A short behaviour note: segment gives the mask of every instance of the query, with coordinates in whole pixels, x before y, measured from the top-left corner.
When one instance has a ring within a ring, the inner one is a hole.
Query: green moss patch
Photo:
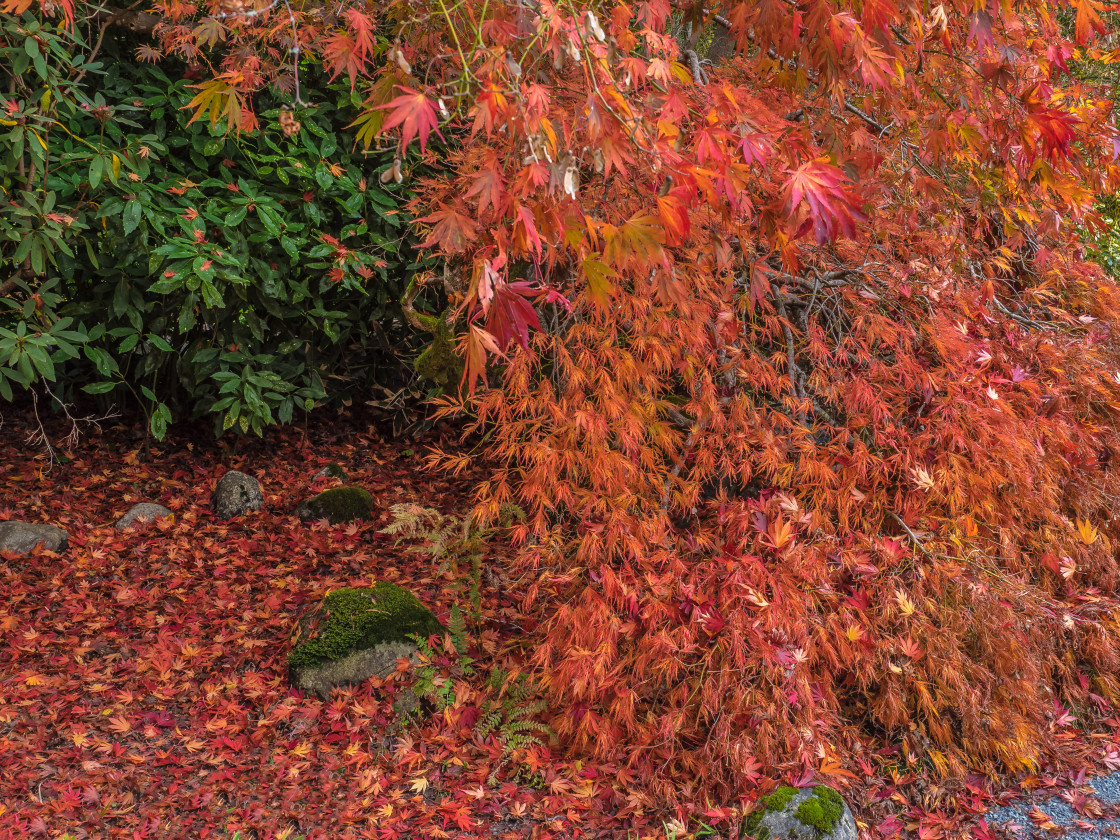
[[[813,788],[813,795],[799,804],[795,815],[804,825],[815,827],[821,834],[828,834],[834,830],[844,812],[844,803],[842,797],[833,789],[824,785],[819,785]]]
[[[327,490],[303,502],[296,508],[296,513],[303,522],[327,518],[331,524],[336,524],[370,518],[373,508],[373,498],[367,490],[357,487],[340,487]]]
[[[799,803],[793,817],[820,837],[834,831],[843,815],[845,806],[842,797],[833,789],[823,784],[813,788],[812,793]],[[742,820],[740,835],[758,840],[771,840],[773,834],[764,823],[766,815],[787,810],[793,798],[801,792],[794,787],[784,786],[758,801],[759,807]]]
[[[444,628],[435,617],[412,593],[390,583],[380,582],[369,588],[347,588],[334,591],[325,597],[322,608],[327,613],[314,638],[296,646],[288,656],[289,668],[313,667],[342,659],[354,652],[393,642],[411,642],[410,635],[425,637],[443,632]]]
[[[761,800],[764,811],[775,811],[784,809],[798,792],[798,789],[788,786],[782,786],[768,796]]]
[[[760,799],[758,804],[761,806],[745,818],[742,825],[741,836],[747,836],[752,837],[756,840],[769,840],[770,832],[762,823],[763,817],[768,813],[784,809],[798,792],[797,788],[782,786],[769,795]]]

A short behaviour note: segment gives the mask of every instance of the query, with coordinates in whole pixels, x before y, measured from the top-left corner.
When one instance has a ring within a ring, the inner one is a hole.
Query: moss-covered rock
[[[295,509],[295,513],[302,521],[307,522],[325,518],[333,525],[357,520],[370,518],[373,508],[373,499],[370,493],[362,488],[349,486],[329,489],[303,502]]]
[[[839,793],[824,784],[810,788],[797,789],[786,786],[759,800],[759,807],[743,820],[740,835],[758,840],[778,840],[783,837],[792,840],[856,840],[857,832],[853,816]]]
[[[417,648],[411,636],[426,637],[444,632],[444,628],[431,612],[412,593],[390,583],[380,582],[371,587],[341,589],[328,594],[320,604],[301,619],[297,643],[288,656],[290,678],[295,686],[326,697],[334,686],[357,684],[372,676],[391,673],[400,657],[413,655]]]
[[[435,331],[430,345],[420,354],[415,363],[417,373],[439,387],[443,392],[455,393],[463,377],[464,361],[456,349],[454,332],[442,316],[435,324]]]

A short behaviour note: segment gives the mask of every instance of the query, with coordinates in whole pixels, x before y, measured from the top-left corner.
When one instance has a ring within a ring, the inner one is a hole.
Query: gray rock
[[[328,699],[332,687],[357,685],[374,676],[386,677],[395,670],[397,661],[401,657],[413,657],[417,652],[417,645],[407,642],[387,642],[353,653],[341,659],[319,665],[292,669],[292,682],[299,689],[315,694],[322,699]]]
[[[259,482],[254,478],[238,471],[232,470],[224,474],[215,487],[212,497],[212,508],[219,519],[227,519],[260,509],[263,504],[263,495]]]
[[[116,522],[115,529],[124,530],[135,524],[143,525],[164,518],[173,516],[172,510],[155,503],[142,502],[135,505]]]
[[[336,478],[345,482],[347,479],[346,473],[338,463],[330,463],[314,474],[313,479],[326,478]]]
[[[43,549],[55,552],[63,551],[68,546],[68,533],[64,530],[52,525],[28,523],[19,521],[1,521],[0,526],[0,552],[6,551],[18,554],[26,554],[32,551],[36,546],[41,544]]]
[[[848,806],[836,791],[824,785],[798,789],[783,787],[759,801],[761,808],[748,815],[744,821],[740,835],[763,840],[857,840],[858,833],[854,818]]]

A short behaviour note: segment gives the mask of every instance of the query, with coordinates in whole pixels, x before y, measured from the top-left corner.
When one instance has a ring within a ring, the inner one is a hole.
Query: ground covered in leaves
[[[471,698],[418,726],[403,727],[391,705],[405,677],[373,681],[323,702],[288,687],[285,660],[298,616],[330,589],[390,580],[415,592],[446,623],[451,605],[463,597],[462,581],[447,566],[382,532],[391,504],[418,504],[451,514],[469,509],[470,476],[453,486],[419,470],[423,442],[389,439],[356,421],[271,433],[265,441],[243,442],[237,454],[215,442],[206,429],[179,431],[173,443],[149,446],[129,428],[90,434],[66,458],[50,467],[41,450],[24,443],[28,430],[9,411],[0,433],[0,518],[55,523],[70,531],[69,550],[0,560],[0,837],[296,837],[544,837],[576,834],[593,802],[586,773],[541,749],[519,757],[519,763],[542,761],[534,785],[487,782],[502,748],[473,737]],[[312,479],[329,462],[338,462],[377,502],[372,521],[335,527],[303,524],[291,513],[298,503],[336,479]],[[509,650],[509,638],[524,629],[501,576],[500,545],[489,545],[476,654]],[[209,498],[216,479],[232,467],[259,477],[266,497],[262,510],[227,522],[213,518]],[[174,520],[120,533],[112,523],[140,500],[159,502],[174,511]]]
[[[392,707],[411,675],[406,672],[334,694],[326,703],[289,687],[285,661],[299,616],[331,589],[389,580],[413,591],[447,624],[452,605],[469,606],[463,570],[385,532],[392,505],[413,504],[459,516],[470,508],[472,488],[486,469],[448,481],[421,468],[425,448],[450,441],[436,432],[420,440],[390,436],[378,423],[351,417],[326,419],[232,447],[213,440],[207,429],[177,428],[168,443],[156,444],[126,425],[92,431],[55,463],[27,439],[30,428],[11,410],[0,428],[0,518],[59,524],[71,533],[67,551],[0,559],[0,837],[125,838],[513,838],[734,836],[738,803],[708,803],[684,823],[646,809],[617,767],[587,765],[554,746],[519,750],[512,758],[493,735],[480,736],[478,722],[484,687],[455,680],[450,708],[409,725]],[[883,744],[846,768],[830,764],[796,779],[750,779],[744,786],[760,794],[778,783],[829,782],[852,801],[864,838],[992,838],[1000,832],[983,821],[984,810],[1021,792],[1064,790],[1091,815],[1099,816],[1085,776],[1032,774],[1012,782],[978,776],[947,782]],[[470,653],[480,661],[517,659],[520,640],[530,638],[535,619],[519,610],[518,584],[505,575],[509,547],[494,539],[486,544]],[[335,526],[302,524],[292,511],[307,497],[338,482],[314,475],[332,461],[375,497],[371,521]],[[215,481],[230,468],[259,478],[266,498],[262,510],[224,523],[211,515],[210,496]],[[1085,740],[1086,763],[1120,767],[1116,735],[1082,733],[1069,710],[1054,709],[1054,737]],[[117,531],[112,523],[140,500],[165,504],[175,517],[140,530]]]

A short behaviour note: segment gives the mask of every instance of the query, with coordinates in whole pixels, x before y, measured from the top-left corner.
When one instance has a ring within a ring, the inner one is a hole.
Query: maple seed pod
[[[410,64],[405,57],[398,43],[390,47],[387,55],[390,61],[395,62],[402,71],[407,75],[411,75],[412,69]]]
[[[593,11],[589,10],[585,14],[584,22],[585,26],[585,31],[589,39],[592,38],[600,42],[606,41],[606,36],[597,19]]]
[[[521,66],[514,57],[511,52],[507,51],[505,55],[505,62],[511,76],[515,79],[519,79],[522,74],[522,70]]]
[[[387,184],[391,181],[395,181],[398,185],[403,182],[403,175],[401,169],[401,160],[399,157],[394,159],[393,163],[383,171],[379,177],[380,183]]]
[[[603,153],[599,147],[594,147],[591,152],[594,171],[598,174],[603,174],[605,167],[605,159]]]
[[[942,4],[938,4],[932,11],[930,17],[930,21],[938,35],[942,35],[946,32],[947,26],[947,17],[945,9]]]
[[[446,121],[450,119],[450,113],[446,105],[445,101],[440,97],[437,102],[438,108],[442,119]]]

